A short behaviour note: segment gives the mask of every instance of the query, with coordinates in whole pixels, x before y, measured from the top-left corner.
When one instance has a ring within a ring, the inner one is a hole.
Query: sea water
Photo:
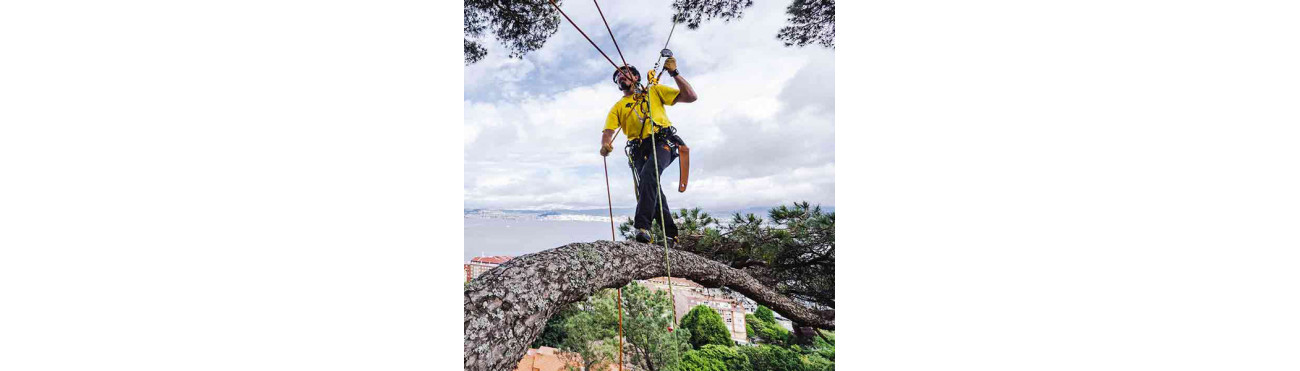
[[[576,214],[526,215],[472,215],[467,213],[464,220],[465,224],[464,230],[465,236],[464,256],[465,262],[476,256],[508,255],[518,256],[554,248],[576,242],[588,242],[611,239],[611,227],[608,216],[596,216]],[[626,216],[615,215],[615,226],[626,220]],[[617,240],[624,240],[621,236]]]

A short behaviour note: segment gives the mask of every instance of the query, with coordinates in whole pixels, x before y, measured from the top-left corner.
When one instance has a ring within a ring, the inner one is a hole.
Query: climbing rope
[[[622,312],[621,288],[617,288],[618,327],[619,343],[619,370],[622,371],[623,359],[623,339]],[[609,186],[607,161],[606,157],[602,156],[604,165],[606,187],[607,189],[607,201],[609,206],[609,210],[611,230],[611,242],[616,241],[616,236],[612,211],[612,197]]]
[[[619,370],[622,371],[624,362],[623,361],[623,316],[621,294],[621,287],[617,291],[618,326],[619,326]]]
[[[609,185],[608,174],[607,158],[602,155],[604,165],[605,179],[607,190],[607,201],[609,206],[609,210],[611,230],[611,242],[616,241],[615,229],[612,212],[612,198]]]
[[[671,55],[666,55],[661,50],[660,58],[656,60],[656,62],[652,71],[657,69],[660,71],[654,75],[656,77],[655,82],[661,77],[664,70],[666,70],[666,66],[663,68],[659,68],[660,64],[664,58]],[[662,49],[666,51],[674,31],[677,23],[674,16],[673,26],[670,28],[670,32],[668,37],[663,48]]]
[[[574,27],[595,49],[617,69],[618,65],[613,62],[606,53],[597,46],[585,33],[582,29],[575,24],[567,14],[563,12],[563,11],[554,0],[550,0],[550,2],[555,8],[570,24],[574,26]],[[624,73],[626,77],[626,72],[624,72]],[[603,14],[602,17],[603,20]]]
[[[671,333],[677,325],[677,316],[671,271],[671,262],[669,255],[668,238],[666,234],[666,220],[664,214],[662,187],[660,177],[657,158],[657,141],[654,134],[658,132],[658,130],[650,135],[652,154],[653,166],[655,166],[656,200],[656,208],[660,218],[660,222],[661,232],[664,237],[661,241],[664,248],[666,270],[672,314],[672,325],[668,329]],[[642,111],[638,113],[638,118],[642,119],[642,130],[644,131],[647,121],[657,126],[649,115],[648,101]],[[644,112],[644,116],[640,114]]]
[[[672,325],[667,329],[674,338],[672,342],[673,353],[678,362],[680,362],[680,352],[677,348],[676,337],[673,333],[675,328],[678,327],[677,316],[671,271],[671,261],[669,255],[668,238],[666,234],[666,220],[664,214],[662,187],[659,171],[657,156],[658,148],[655,136],[659,129],[655,129],[650,136],[656,188],[656,208],[659,215],[659,221],[661,232],[664,237],[661,241],[664,248],[665,258],[665,264],[672,316],[670,317]],[[644,139],[647,123],[658,126],[653,120],[647,96],[651,87],[658,84],[657,73],[649,78],[649,84],[642,95],[638,100],[638,117],[641,122],[641,131],[638,136]],[[663,58],[670,55],[661,51],[660,58],[651,69],[651,73],[658,68]],[[667,51],[667,46],[675,29],[675,18],[663,51]],[[613,39],[612,30],[610,33]]]
[[[603,12],[599,6],[598,2],[596,0],[592,0],[595,5],[602,20],[603,21],[620,57],[620,58],[624,65],[628,65],[621,51],[613,34],[612,30],[609,25],[603,14]]]

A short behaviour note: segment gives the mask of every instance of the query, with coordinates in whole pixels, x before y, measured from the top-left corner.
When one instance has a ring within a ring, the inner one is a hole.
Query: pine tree
[[[565,320],[563,326],[565,337],[559,348],[580,355],[585,369],[595,369],[600,365],[617,363],[617,311],[614,290],[603,290],[577,306]]]
[[[666,292],[652,291],[637,283],[633,282],[623,288],[623,307],[625,311],[623,323],[624,335],[627,340],[625,349],[631,356],[631,361],[648,371],[672,370],[685,352],[691,350],[689,330],[680,328],[668,331],[672,323],[671,304]]]

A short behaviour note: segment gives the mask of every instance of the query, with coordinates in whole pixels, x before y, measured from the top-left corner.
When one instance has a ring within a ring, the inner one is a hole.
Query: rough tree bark
[[[666,276],[665,255],[663,247],[635,242],[598,241],[590,243],[577,243],[516,258],[472,280],[464,292],[464,366],[466,370],[483,371],[505,371],[513,369],[526,352],[527,346],[543,331],[546,321],[566,304],[584,300],[600,289],[621,287],[634,280]],[[779,294],[744,272],[694,254],[671,249],[668,254],[673,277],[686,278],[708,287],[728,287],[798,323],[828,330],[835,329],[834,311],[815,311]]]

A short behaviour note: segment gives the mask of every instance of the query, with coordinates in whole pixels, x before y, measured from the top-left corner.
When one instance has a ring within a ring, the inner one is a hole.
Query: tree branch
[[[742,269],[752,267],[769,267],[768,263],[764,261],[752,259],[748,259],[744,261],[733,262],[731,265],[732,268],[738,269]]]
[[[543,331],[546,321],[566,304],[583,300],[600,289],[621,287],[634,280],[664,276],[668,274],[663,247],[634,242],[597,241],[592,243],[576,243],[538,253],[521,256],[487,272],[467,285],[464,296],[464,361],[466,370],[501,371],[512,369],[526,352],[527,346]],[[835,329],[834,311],[819,311],[801,305],[791,298],[778,293],[745,272],[697,255],[677,250],[668,250],[672,276],[692,280],[709,287],[725,286],[793,320],[827,330]]]

